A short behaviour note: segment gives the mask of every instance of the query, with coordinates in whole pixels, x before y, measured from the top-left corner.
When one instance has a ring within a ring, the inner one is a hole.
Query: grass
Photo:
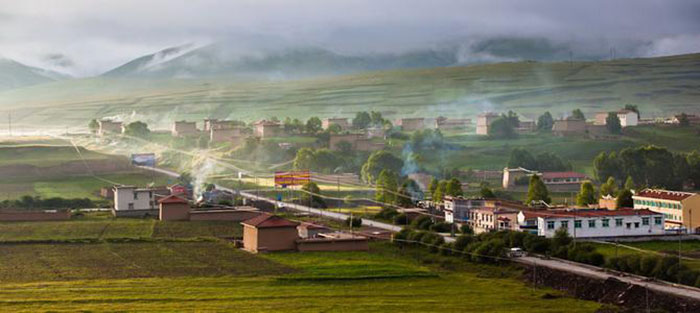
[[[40,167],[46,167],[59,165],[68,162],[81,160],[77,153],[76,149],[72,146],[64,146],[27,144],[23,145],[0,146],[0,166],[17,165],[30,165]],[[80,148],[80,154],[87,160],[103,160],[115,157]]]
[[[6,222],[0,223],[0,242],[42,241],[51,240],[70,240],[85,239],[98,240],[128,238],[132,239],[147,238],[189,238],[204,237],[217,238],[240,237],[242,233],[240,224],[231,222],[211,221],[180,222],[176,221],[159,221],[151,219],[114,218],[103,213],[91,213],[83,218],[75,218],[69,221],[25,222]]]
[[[4,282],[0,291],[0,302],[6,311],[109,311],[113,310],[146,312],[163,311],[273,311],[296,312],[338,311],[355,312],[404,312],[449,311],[484,312],[593,312],[600,308],[600,304],[566,297],[543,297],[558,292],[547,289],[532,289],[512,277],[495,278],[491,275],[483,275],[480,271],[498,272],[492,267],[469,270],[442,271],[421,263],[411,255],[388,244],[373,244],[370,253],[281,253],[256,256],[226,248],[215,243],[195,246],[179,243],[179,248],[172,245],[157,247],[135,247],[133,253],[119,247],[100,247],[68,260],[63,259],[59,249],[49,250],[60,255],[53,255],[49,260],[63,260],[51,273],[41,272],[34,274],[55,278],[59,273],[72,278],[81,275],[103,277],[88,280],[27,282]],[[102,263],[109,265],[106,271],[96,274],[103,266],[80,268],[79,264],[89,264],[93,255],[106,253],[113,250],[126,259],[109,259]],[[126,272],[150,278],[117,278]],[[183,270],[196,272],[200,277],[181,277]],[[166,265],[174,269],[159,272]],[[31,261],[32,268],[43,267]],[[391,273],[391,277],[382,277],[383,272]],[[6,273],[8,268],[3,266],[0,271]]]
[[[598,252],[602,253],[607,258],[616,256],[632,255],[643,256],[648,255],[659,256],[668,255],[672,257],[677,257],[678,243],[673,241],[649,241],[647,242],[625,242],[616,248],[614,244],[606,244],[594,243]],[[700,258],[697,257],[700,253],[700,241],[689,241],[681,243],[683,257],[682,263],[690,267],[691,269],[700,270]],[[630,248],[630,247],[642,249],[643,251]]]

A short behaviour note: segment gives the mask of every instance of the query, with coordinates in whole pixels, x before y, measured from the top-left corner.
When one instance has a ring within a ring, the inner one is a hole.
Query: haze
[[[526,58],[527,55],[494,55],[475,51],[471,48],[480,41],[496,38],[537,39],[584,58],[599,59],[608,56],[613,48],[618,57],[654,56],[688,53],[700,51],[700,1],[583,1],[575,3],[560,1],[412,1],[400,0],[370,1],[305,1],[300,3],[284,1],[79,1],[24,1],[2,0],[0,4],[0,55],[30,65],[59,71],[76,76],[97,75],[141,55],[152,53],[167,47],[189,43],[200,45],[223,41],[251,51],[268,47],[316,46],[347,54],[389,53],[449,46],[461,47],[463,61],[503,61]]]

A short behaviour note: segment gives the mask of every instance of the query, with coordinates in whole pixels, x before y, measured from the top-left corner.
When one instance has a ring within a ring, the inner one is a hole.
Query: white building
[[[619,209],[621,210],[578,210],[554,212],[547,212],[537,217],[537,223],[538,235],[549,238],[553,237],[556,231],[561,228],[565,228],[572,237],[579,238],[613,237],[626,236],[659,235],[664,234],[664,215],[648,210]]]
[[[445,221],[448,223],[467,223],[469,218],[469,211],[477,208],[485,206],[485,199],[467,199],[460,197],[455,197],[447,196],[444,200],[444,205]]]
[[[633,111],[624,109],[619,111],[615,112],[620,121],[621,128],[622,127],[637,126],[639,123],[639,117],[637,113]],[[609,113],[607,112],[600,112],[596,114],[594,124],[597,125],[606,125],[606,120]]]
[[[167,196],[170,193],[166,190],[151,188],[138,188],[134,186],[114,186],[114,214],[118,216],[139,215],[149,214],[149,211],[158,211],[158,204],[155,197]]]

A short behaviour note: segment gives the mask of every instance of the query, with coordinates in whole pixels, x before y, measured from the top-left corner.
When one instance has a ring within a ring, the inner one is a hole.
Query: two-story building
[[[283,127],[282,127],[281,123],[275,121],[261,120],[254,124],[254,136],[262,138],[274,137],[278,137],[284,135]]]
[[[158,205],[157,200],[162,197],[168,196],[171,192],[166,188],[139,188],[135,186],[114,186],[114,201],[113,214],[116,216],[158,216]]]
[[[634,209],[646,209],[663,214],[665,218],[665,226],[668,228],[683,228],[695,233],[700,229],[700,195],[695,193],[654,189],[644,189],[633,196],[633,201]]]
[[[492,122],[500,116],[496,113],[490,112],[487,113],[481,114],[477,116],[476,134],[479,135],[488,135],[489,133],[489,129]]]
[[[569,235],[575,238],[585,238],[631,236],[654,235],[661,235],[665,233],[664,228],[664,215],[659,213],[644,209],[636,210],[630,209],[608,210],[576,209],[553,212],[544,212],[538,213],[537,222],[538,235],[549,238],[553,237],[556,231],[561,228],[567,229]]]
[[[484,207],[471,210],[468,211],[468,224],[476,234],[487,232],[503,230],[510,230],[515,231],[519,230],[518,219],[518,215],[519,211],[514,209],[499,207]]]

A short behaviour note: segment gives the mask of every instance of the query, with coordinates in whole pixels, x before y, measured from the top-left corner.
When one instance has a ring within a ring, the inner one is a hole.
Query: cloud
[[[0,54],[34,66],[53,66],[47,55],[60,54],[71,60],[74,65],[64,68],[78,75],[95,75],[137,57],[169,47],[194,42],[229,41],[235,43],[242,37],[252,47],[276,44],[287,44],[321,46],[345,53],[392,52],[435,46],[451,42],[462,44],[473,42],[475,38],[543,38],[556,46],[565,46],[578,55],[596,55],[613,47],[623,56],[667,54],[697,51],[697,46],[682,41],[700,36],[700,0],[618,0],[565,1],[551,0],[513,1],[497,0],[470,1],[450,0],[421,1],[417,0],[317,0],[295,1],[281,0],[193,1],[151,0],[146,1],[126,0],[116,1],[64,0],[59,2],[47,0],[0,0]],[[476,51],[463,58],[488,61],[510,58],[487,51]]]

